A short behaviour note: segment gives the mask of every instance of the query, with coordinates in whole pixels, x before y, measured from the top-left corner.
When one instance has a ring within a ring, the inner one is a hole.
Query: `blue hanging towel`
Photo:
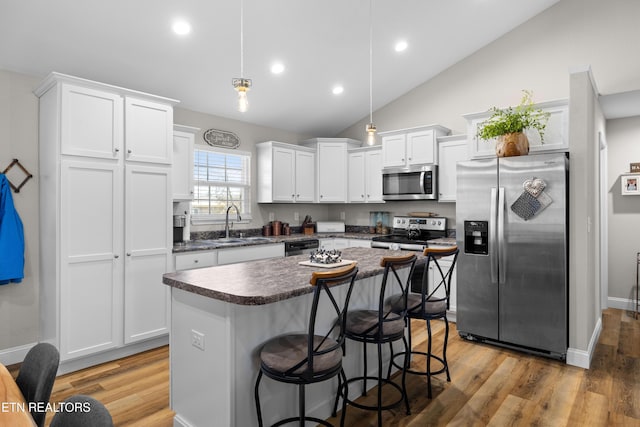
[[[10,185],[5,175],[0,173],[0,285],[8,284],[12,282],[17,283],[21,282],[24,276],[24,243],[23,224],[14,206]]]

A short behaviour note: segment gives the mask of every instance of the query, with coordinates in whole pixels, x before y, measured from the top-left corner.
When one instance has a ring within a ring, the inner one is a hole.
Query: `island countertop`
[[[302,266],[298,262],[308,260],[308,254],[289,257],[263,260],[182,271],[163,275],[163,284],[206,297],[240,305],[262,305],[284,300],[313,292],[309,280],[313,271],[324,271],[325,268]],[[374,276],[382,273],[384,269],[380,265],[380,261],[383,256],[402,254],[406,251],[391,251],[387,249],[369,248],[347,248],[342,251],[342,259],[357,261],[359,271],[356,280]],[[425,261],[421,253],[415,252],[418,257],[418,265]]]

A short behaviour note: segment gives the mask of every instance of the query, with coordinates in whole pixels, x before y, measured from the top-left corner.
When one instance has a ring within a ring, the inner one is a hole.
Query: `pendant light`
[[[232,79],[232,84],[234,88],[238,93],[238,111],[242,112],[246,112],[248,108],[248,103],[247,92],[251,87],[252,83],[251,79],[244,78],[244,53],[243,20],[244,10],[243,6],[244,0],[240,0],[240,77]]]
[[[366,133],[366,141],[367,145],[375,145],[376,139],[376,133],[377,127],[373,124],[372,113],[372,65],[373,61],[372,59],[373,55],[372,38],[373,34],[372,11],[372,0],[369,0],[369,10],[369,53],[369,122],[365,127]]]

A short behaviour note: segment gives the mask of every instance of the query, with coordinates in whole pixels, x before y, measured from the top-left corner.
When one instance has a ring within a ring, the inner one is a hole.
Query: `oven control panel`
[[[397,216],[393,218],[393,228],[406,230],[413,229],[431,231],[446,231],[446,217],[430,217],[426,218],[403,216]]]

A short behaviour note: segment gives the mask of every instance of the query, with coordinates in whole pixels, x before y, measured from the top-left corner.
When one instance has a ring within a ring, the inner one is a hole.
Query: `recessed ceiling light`
[[[343,93],[344,89],[343,86],[339,85],[337,85],[333,87],[332,92],[334,95],[338,95]]]
[[[408,45],[406,41],[402,40],[398,42],[397,42],[394,48],[396,52],[402,52],[407,49]]]
[[[190,33],[191,31],[191,27],[189,23],[185,21],[177,21],[173,23],[172,28],[175,33],[179,35],[186,35]]]
[[[271,71],[274,74],[278,74],[282,73],[285,69],[285,68],[284,64],[283,64],[279,62],[272,64]]]

